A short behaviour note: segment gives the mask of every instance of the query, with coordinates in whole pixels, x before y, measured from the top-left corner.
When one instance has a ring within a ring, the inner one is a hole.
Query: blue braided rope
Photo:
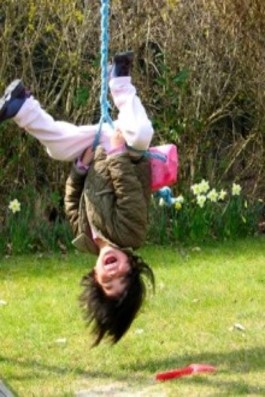
[[[163,199],[165,204],[169,207],[173,205],[176,201],[177,200],[173,197],[172,190],[167,186],[165,187],[160,189],[154,193],[154,197],[158,198],[162,198]]]
[[[147,158],[152,158],[157,159],[163,162],[166,162],[167,158],[168,157],[164,154],[160,153],[155,153],[148,150],[139,150],[132,147],[126,144],[127,148],[131,151],[143,156]]]
[[[93,144],[93,151],[97,147],[100,141],[101,132],[103,123],[106,122],[110,124],[113,128],[113,122],[109,114],[110,105],[108,101],[108,78],[109,80],[108,71],[108,56],[109,34],[109,0],[101,0],[101,92],[100,97],[101,113],[101,117],[99,123],[99,128],[96,134]],[[151,157],[156,158],[164,162],[166,161],[166,156],[161,154],[153,153],[146,151],[138,151],[134,148],[130,148],[130,150],[143,153],[144,157]]]
[[[99,123],[99,128],[95,137],[93,145],[93,150],[99,144],[102,126],[104,122],[106,122],[113,126],[112,120],[109,114],[110,105],[108,101],[108,55],[109,33],[109,0],[101,0],[101,92],[100,97],[101,113],[101,117]]]

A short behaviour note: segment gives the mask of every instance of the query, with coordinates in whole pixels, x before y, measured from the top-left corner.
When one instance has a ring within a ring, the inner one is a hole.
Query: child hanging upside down
[[[131,81],[130,72],[133,59],[132,52],[115,55],[111,69],[109,85],[114,102],[120,112],[114,124],[114,130],[107,123],[103,123],[99,144],[94,152],[92,148],[99,125],[76,126],[66,122],[56,121],[42,109],[39,103],[25,88],[21,80],[16,80],[7,87],[4,95],[0,100],[0,122],[12,118],[21,127],[43,144],[52,158],[67,161],[75,160],[66,183],[65,198],[65,210],[75,235],[73,243],[79,250],[89,252],[97,256],[95,268],[82,278],[83,291],[80,300],[88,321],[94,323],[95,345],[99,344],[104,336],[109,337],[113,343],[117,342],[128,329],[143,303],[146,291],[146,280],[154,286],[154,276],[152,270],[134,251],[144,243],[147,229],[148,207],[151,194],[150,171],[149,161],[133,150],[148,150],[153,134],[152,125]]]

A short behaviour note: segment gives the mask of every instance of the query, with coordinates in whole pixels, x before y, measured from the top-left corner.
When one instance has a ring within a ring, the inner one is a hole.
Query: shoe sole
[[[121,53],[114,55],[113,60],[114,64],[115,62],[119,62],[125,59],[130,63],[132,63],[134,57],[134,53],[133,51],[129,51],[127,52]]]
[[[0,119],[3,114],[6,108],[7,104],[8,101],[13,98],[20,95],[25,89],[23,84],[22,81],[17,79],[10,83],[8,87],[6,89],[3,96],[0,99]]]

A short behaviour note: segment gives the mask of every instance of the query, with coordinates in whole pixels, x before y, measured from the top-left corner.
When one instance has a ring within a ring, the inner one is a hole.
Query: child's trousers
[[[46,148],[49,155],[55,159],[65,161],[72,161],[81,155],[85,149],[92,145],[99,127],[98,125],[92,125],[76,126],[70,123],[62,121],[55,121],[52,116],[42,109],[40,103],[32,96],[27,99],[18,113],[13,119],[18,125],[40,141]],[[131,83],[131,77],[113,78],[109,83],[112,96],[115,104],[119,111],[118,118],[114,122],[114,127],[121,130],[127,144],[137,150],[145,150],[149,147],[153,134],[153,130],[152,125],[140,100],[136,93],[136,89]],[[106,150],[110,150],[110,139],[113,129],[109,124],[105,123],[102,126],[100,143]]]

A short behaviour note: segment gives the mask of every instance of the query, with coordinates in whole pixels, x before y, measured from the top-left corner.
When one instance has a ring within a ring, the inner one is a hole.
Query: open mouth
[[[105,265],[109,265],[112,264],[116,262],[116,258],[113,256],[110,256],[106,257],[106,258],[104,262]]]

